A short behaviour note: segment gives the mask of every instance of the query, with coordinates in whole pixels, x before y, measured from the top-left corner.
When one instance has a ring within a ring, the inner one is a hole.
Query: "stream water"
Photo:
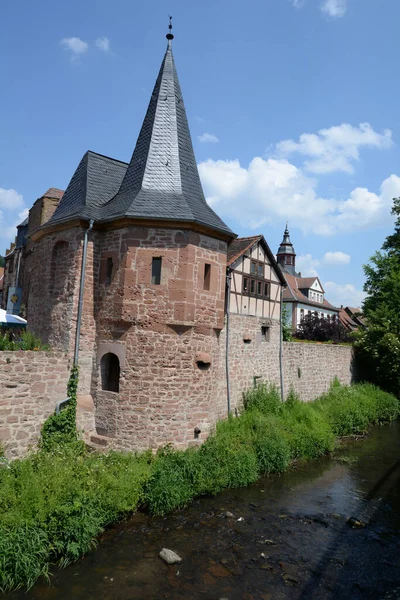
[[[18,592],[2,597],[11,600],[49,600],[56,599],[97,600],[170,599],[251,600],[400,599],[400,421],[375,430],[365,439],[346,443],[333,459],[326,459],[302,465],[283,475],[266,478],[245,489],[229,490],[213,498],[201,498],[186,509],[163,518],[152,518],[144,514],[138,514],[103,534],[96,551],[62,571],[54,572],[50,587],[41,582],[27,593]],[[158,556],[163,546],[172,549],[184,559],[180,565],[168,566]],[[354,528],[346,521],[351,516],[364,526]],[[226,516],[228,510],[234,517]]]

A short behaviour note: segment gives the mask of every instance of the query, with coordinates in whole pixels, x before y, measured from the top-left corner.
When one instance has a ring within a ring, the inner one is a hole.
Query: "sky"
[[[88,149],[129,162],[165,50],[168,15],[173,14],[173,50],[204,190],[209,204],[240,237],[262,233],[273,252],[277,251],[287,221],[297,256],[297,268],[304,276],[319,275],[329,301],[336,305],[359,306],[363,298],[363,267],[393,229],[392,198],[400,196],[400,98],[398,24],[400,20],[400,0],[204,0],[200,2],[153,0],[144,4],[127,0],[36,0],[19,0],[2,7],[0,49],[0,255],[4,253],[15,234],[15,228],[38,197],[51,187],[65,189],[82,156]]]

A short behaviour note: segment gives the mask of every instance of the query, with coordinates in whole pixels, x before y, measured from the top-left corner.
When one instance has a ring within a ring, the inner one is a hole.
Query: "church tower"
[[[296,255],[292,242],[291,244],[290,236],[287,223],[286,227],[284,232],[283,239],[278,250],[277,257],[277,261],[283,270],[289,273],[289,274],[296,275],[295,266],[295,261]]]

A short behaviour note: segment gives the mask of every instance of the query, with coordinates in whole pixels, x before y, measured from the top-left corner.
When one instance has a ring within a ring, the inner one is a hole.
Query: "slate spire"
[[[277,257],[277,261],[281,266],[284,270],[296,276],[295,269],[295,259],[296,255],[292,242],[291,244],[290,236],[288,228],[288,223],[286,223],[285,232],[284,230],[283,238],[278,250]]]
[[[134,151],[118,193],[104,208],[103,219],[112,220],[121,217],[181,221],[197,223],[235,238],[231,230],[214,212],[208,205],[205,199],[196,163],[183,99],[172,52],[172,25],[170,21],[169,32],[167,36],[168,44]]]

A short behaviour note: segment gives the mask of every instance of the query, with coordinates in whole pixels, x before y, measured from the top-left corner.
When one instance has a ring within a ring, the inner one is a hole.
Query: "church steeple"
[[[288,228],[288,222],[286,225],[282,241],[279,247],[277,255],[277,263],[281,266],[283,270],[293,275],[297,274],[296,273],[295,268],[295,259],[296,255],[292,242],[291,244],[290,236]]]
[[[230,229],[214,212],[206,202],[198,171],[190,134],[184,103],[172,52],[172,25],[170,20],[167,47],[137,142],[129,165],[119,190],[115,197],[109,202],[104,211],[107,220],[123,217],[192,222],[234,237]]]

